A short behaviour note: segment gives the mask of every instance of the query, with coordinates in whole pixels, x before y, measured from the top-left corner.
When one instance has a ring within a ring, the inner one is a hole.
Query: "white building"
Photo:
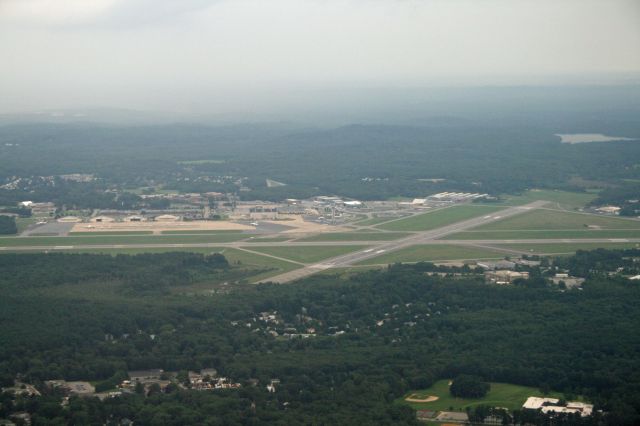
[[[618,215],[621,209],[620,207],[614,206],[604,206],[602,207],[598,208],[595,210],[602,213]]]
[[[162,215],[155,217],[155,221],[162,222],[175,222],[180,221],[180,217],[173,215],[167,214],[163,214],[165,215]]]
[[[549,405],[554,405],[558,404],[559,400],[560,399],[552,398],[529,397],[525,402],[522,407],[524,409],[530,409],[535,410],[540,409],[544,406]]]
[[[551,398],[529,397],[523,405],[522,408],[532,410],[539,410],[545,414],[564,413],[578,413],[582,416],[588,416],[592,414],[593,410],[593,405],[575,401],[569,402],[563,406],[559,405],[559,400],[555,398]]]

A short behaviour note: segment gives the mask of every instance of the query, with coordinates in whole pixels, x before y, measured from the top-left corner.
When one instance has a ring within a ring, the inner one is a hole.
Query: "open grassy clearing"
[[[379,225],[378,228],[391,231],[422,231],[429,230],[498,211],[504,208],[499,206],[473,205],[458,205],[421,214],[407,218]]]
[[[251,247],[250,249],[254,251],[303,263],[311,263],[320,261],[324,259],[334,257],[361,249],[364,246],[297,246],[295,247]]]
[[[466,231],[446,236],[441,239],[448,240],[492,240],[490,239],[503,240],[534,239],[556,239],[605,238],[619,239],[630,238],[640,238],[640,230],[494,230],[492,231]]]
[[[403,398],[396,400],[399,403],[409,405],[415,409],[424,409],[438,411],[448,411],[452,409],[455,411],[464,411],[468,407],[474,407],[480,405],[486,405],[507,408],[512,411],[521,408],[523,404],[529,396],[536,396],[541,397],[545,396],[540,390],[532,387],[522,386],[504,383],[498,383],[492,382],[490,390],[485,397],[476,399],[454,398],[449,392],[448,380],[440,380],[428,389],[408,392]],[[438,400],[426,403],[406,402],[405,398],[413,394],[418,398],[425,398],[428,396],[437,396]],[[546,396],[560,399],[564,397],[562,393],[550,392]]]
[[[505,256],[504,252],[482,248],[440,244],[438,245],[418,245],[409,247],[396,251],[388,253],[359,262],[355,265],[365,265],[388,264],[399,262],[441,261],[446,260],[475,259],[502,258]]]
[[[232,242],[241,240],[247,238],[247,234],[236,234],[194,235],[134,235],[130,236],[124,235],[120,236],[114,235],[86,236],[52,237],[10,237],[0,238],[0,246],[10,247],[25,246],[55,246],[76,245],[129,244],[158,244],[201,243]]]
[[[496,230],[562,230],[573,229],[577,230],[600,229],[633,229],[640,230],[640,221],[636,220],[605,216],[541,209],[537,209],[518,215],[507,218],[474,228],[473,231]]]
[[[527,204],[534,201],[543,200],[551,202],[560,207],[566,209],[574,210],[583,207],[597,197],[597,193],[593,192],[583,192],[585,193],[554,190],[540,190],[534,189],[526,192],[524,194],[515,196],[511,195],[506,196],[504,203],[506,205],[520,205]]]
[[[407,233],[395,232],[353,232],[351,233],[324,233],[296,240],[296,241],[303,242],[330,241],[388,241],[402,238],[411,235]]]
[[[559,254],[572,253],[578,250],[593,250],[598,248],[613,249],[623,249],[639,247],[640,244],[636,243],[568,243],[546,244],[521,244],[515,243],[513,244],[505,244],[495,245],[495,247],[499,247],[518,250],[527,251],[533,254]]]

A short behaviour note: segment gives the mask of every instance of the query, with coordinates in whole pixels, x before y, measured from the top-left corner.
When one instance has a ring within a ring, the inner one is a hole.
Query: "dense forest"
[[[0,128],[0,187],[0,203],[8,204],[25,199],[71,205],[116,208],[118,204],[112,189],[132,189],[147,186],[160,186],[185,192],[238,192],[243,199],[278,200],[324,194],[336,194],[363,199],[384,199],[397,196],[423,196],[429,193],[452,190],[492,193],[511,193],[534,187],[549,187],[582,190],[585,184],[600,185],[607,182],[615,187],[639,176],[640,144],[635,141],[582,144],[564,144],[546,127],[494,125],[462,120],[454,124],[413,126],[353,125],[331,129],[305,129],[271,124],[213,127],[198,125],[180,125],[121,127],[84,124],[39,124],[7,125]],[[67,173],[94,174],[98,180],[82,183],[33,179],[32,176],[55,176]],[[625,136],[639,137],[640,130],[622,126]],[[266,179],[282,182],[287,186],[267,188]]]
[[[0,235],[9,235],[17,233],[17,228],[15,218],[12,216],[0,215]]]
[[[0,254],[0,379],[5,387],[17,376],[37,385],[49,379],[88,380],[106,388],[129,370],[159,368],[172,372],[214,367],[219,373],[243,384],[240,389],[209,392],[175,389],[145,397],[137,393],[103,401],[73,397],[68,408],[62,408],[55,393],[12,401],[5,395],[0,403],[0,418],[15,410],[33,413],[34,424],[76,424],[116,422],[127,417],[139,424],[415,424],[414,411],[394,401],[409,390],[429,387],[435,380],[463,375],[477,376],[488,382],[507,382],[563,392],[569,399],[580,394],[608,413],[601,422],[612,425],[637,424],[640,420],[640,365],[636,354],[640,346],[640,287],[629,279],[591,273],[582,290],[562,291],[555,287],[522,282],[514,286],[488,286],[478,274],[444,277],[426,275],[432,264],[392,265],[388,269],[346,276],[330,275],[314,276],[292,285],[230,285],[229,292],[193,294],[177,291],[187,283],[206,282],[234,270],[221,255],[209,256],[175,253],[120,256],[57,254]],[[281,380],[276,392],[270,393],[264,387],[274,378]],[[278,325],[264,322],[264,312],[275,315]],[[633,253],[621,253],[612,257],[629,258]],[[299,337],[313,328],[314,337]],[[566,265],[582,264],[580,259]]]
[[[590,204],[595,206],[602,205],[613,205],[621,207],[619,214],[622,216],[640,216],[640,183],[636,182],[627,182],[625,181],[618,185],[606,188],[600,192],[598,198],[594,199]]]

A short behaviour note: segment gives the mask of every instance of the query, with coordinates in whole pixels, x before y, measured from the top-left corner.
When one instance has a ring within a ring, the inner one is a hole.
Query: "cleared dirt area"
[[[75,224],[70,232],[105,232],[128,231],[151,231],[154,233],[160,233],[164,231],[185,231],[232,230],[236,231],[255,230],[254,226],[247,225],[228,221],[188,221],[183,222],[180,221],[176,222],[119,222],[79,223]]]

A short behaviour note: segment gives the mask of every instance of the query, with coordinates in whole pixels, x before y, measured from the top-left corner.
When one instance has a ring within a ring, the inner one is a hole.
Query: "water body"
[[[557,134],[555,135],[561,137],[561,142],[564,143],[574,144],[581,143],[601,142],[620,141],[627,141],[638,140],[631,138],[614,136],[610,136],[602,134],[582,133],[577,133],[575,134]]]

